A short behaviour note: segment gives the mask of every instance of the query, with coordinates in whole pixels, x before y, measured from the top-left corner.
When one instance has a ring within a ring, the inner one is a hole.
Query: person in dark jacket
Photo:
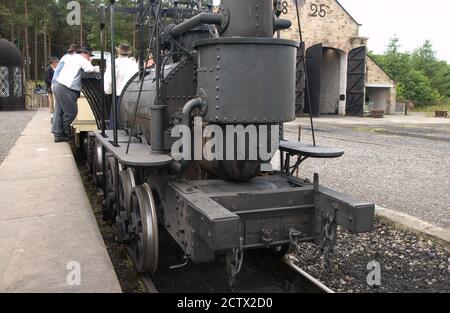
[[[44,73],[44,80],[46,84],[48,94],[48,98],[50,111],[53,115],[54,109],[54,99],[51,87],[53,78],[55,71],[55,70],[58,65],[59,61],[59,59],[55,57],[51,57],[53,58],[50,58],[49,64]]]

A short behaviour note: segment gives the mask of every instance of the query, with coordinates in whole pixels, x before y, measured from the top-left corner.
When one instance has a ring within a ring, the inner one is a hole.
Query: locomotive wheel
[[[131,234],[130,249],[130,254],[137,271],[141,273],[148,272],[153,273],[157,270],[159,254],[158,227],[156,212],[156,207],[153,194],[148,184],[145,184],[141,186],[135,187],[131,195],[130,210],[130,226]]]
[[[89,140],[90,142],[89,136],[90,138],[89,133],[87,133],[85,132],[80,134],[80,147],[82,154],[82,161],[87,161],[89,156]]]
[[[96,140],[94,138],[93,165],[94,174],[96,189],[97,187],[97,194],[101,195],[105,195],[103,188],[104,188],[104,175],[103,171],[104,153],[104,149],[102,145]]]
[[[106,165],[106,188],[104,196],[103,215],[103,221],[114,221],[117,213],[116,192],[117,192],[116,187],[116,182],[118,178],[118,162],[114,156],[107,154],[106,157],[107,162]]]
[[[129,240],[128,228],[130,211],[131,197],[132,192],[136,185],[135,180],[134,174],[130,167],[129,169],[119,171],[119,201],[118,212],[116,217],[117,233],[117,240],[121,243]]]
[[[89,134],[87,135],[88,139],[87,158],[87,164],[90,176],[95,179],[96,175],[95,166],[95,137]]]

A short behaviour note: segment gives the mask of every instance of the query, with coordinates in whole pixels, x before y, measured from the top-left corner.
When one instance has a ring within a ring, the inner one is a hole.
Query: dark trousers
[[[52,133],[57,137],[61,137],[70,136],[71,132],[70,130],[72,122],[74,121],[78,113],[77,100],[79,96],[79,93],[61,84],[56,82],[52,87],[53,93],[55,100],[55,109],[53,119],[52,129]]]

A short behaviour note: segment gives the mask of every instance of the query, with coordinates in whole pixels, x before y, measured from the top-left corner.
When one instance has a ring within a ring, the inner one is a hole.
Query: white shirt
[[[120,96],[125,86],[128,82],[139,70],[138,65],[134,58],[130,58],[125,56],[119,56],[116,60],[115,64],[116,70],[116,95]],[[108,63],[105,74],[104,81],[104,89],[106,94],[112,94],[112,84],[111,65],[112,64]]]
[[[89,73],[97,71],[97,69],[85,58],[79,54],[73,54],[64,56],[63,61],[64,65],[56,79],[57,82],[73,90],[81,91],[81,75],[83,71]]]

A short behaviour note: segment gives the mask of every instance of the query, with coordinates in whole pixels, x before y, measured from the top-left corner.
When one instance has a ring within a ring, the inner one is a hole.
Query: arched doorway
[[[322,65],[321,82],[320,105],[320,114],[324,115],[331,114],[339,114],[340,95],[345,93],[345,88],[341,88],[345,85],[345,71],[342,60],[345,60],[346,57],[344,52],[337,49],[324,47],[322,51]]]
[[[345,114],[345,102],[347,71],[347,66],[346,55],[344,51],[330,47],[325,47],[321,44],[317,44],[307,49],[306,53],[306,57],[310,97],[306,96],[305,101],[305,112],[309,113],[309,107],[308,98],[311,98],[311,108],[314,116],[333,114]]]
[[[334,114],[358,116],[362,116],[364,107],[365,83],[365,62],[366,52],[365,47],[359,47],[350,51],[348,55],[343,51],[339,49],[331,47],[326,47],[321,44],[317,44],[307,49],[306,54],[306,60],[309,86],[309,97],[307,93],[308,89],[306,87],[305,108],[305,113],[309,113],[309,104],[308,99],[311,99],[311,108],[313,116]]]

